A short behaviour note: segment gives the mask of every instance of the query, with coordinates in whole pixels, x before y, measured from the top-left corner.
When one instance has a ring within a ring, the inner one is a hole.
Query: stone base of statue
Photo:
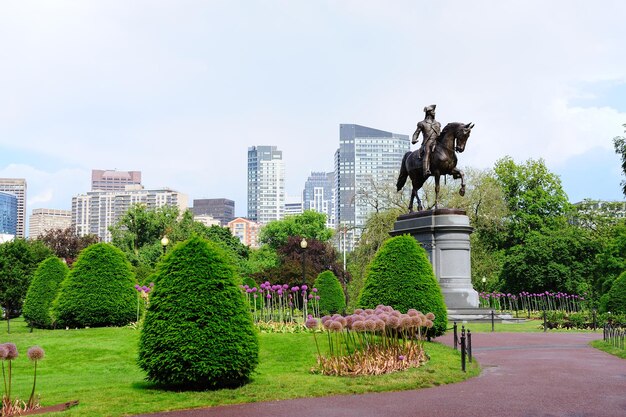
[[[471,280],[470,243],[470,235],[474,229],[469,225],[469,218],[465,215],[465,211],[456,209],[436,209],[438,210],[422,211],[399,216],[390,235],[394,236],[408,234],[415,238],[427,252],[440,286],[448,309],[477,308],[479,304],[478,293],[473,289]]]

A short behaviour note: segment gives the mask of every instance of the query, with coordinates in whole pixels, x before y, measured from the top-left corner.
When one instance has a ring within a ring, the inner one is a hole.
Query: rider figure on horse
[[[423,141],[420,149],[419,150],[419,159],[423,158],[424,177],[425,176],[431,175],[430,166],[430,155],[435,147],[437,138],[439,137],[441,130],[441,124],[435,120],[435,111],[436,105],[431,105],[424,108],[425,115],[425,119],[417,124],[417,128],[412,137],[412,143],[417,144],[420,131],[423,136]]]

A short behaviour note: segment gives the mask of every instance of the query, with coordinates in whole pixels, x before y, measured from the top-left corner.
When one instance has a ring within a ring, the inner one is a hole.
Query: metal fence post
[[[472,363],[472,345],[471,336],[471,332],[468,328],[467,335],[467,349],[468,353],[469,363]]]
[[[453,327],[454,346],[454,350],[458,350],[458,337],[457,328],[457,324],[458,323],[454,322]]]
[[[495,321],[494,310],[491,310],[491,331],[494,332],[495,330]]]
[[[467,371],[466,370],[466,342],[465,331],[463,327],[462,329],[460,341],[461,347],[461,367],[463,372]]]

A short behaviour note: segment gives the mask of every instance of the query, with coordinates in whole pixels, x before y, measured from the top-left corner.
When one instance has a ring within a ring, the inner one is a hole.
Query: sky
[[[333,171],[333,155],[339,144],[339,124],[352,123],[411,136],[427,105],[437,104],[437,121],[476,123],[458,166],[488,169],[506,155],[521,163],[531,158],[544,160],[549,170],[560,176],[565,192],[573,203],[585,198],[622,201],[620,157],[614,152],[612,138],[624,134],[626,119],[626,2],[606,0],[599,4],[587,1],[371,1],[367,0],[315,1],[62,0],[49,1],[5,0],[0,3],[0,177],[27,178],[27,215],[35,208],[71,209],[71,197],[90,191],[91,169],[141,170],[145,188],[169,187],[187,194],[189,199],[228,198],[236,202],[236,215],[246,216],[247,148],[258,145],[276,145],[284,154],[287,194],[298,195],[311,171]]]

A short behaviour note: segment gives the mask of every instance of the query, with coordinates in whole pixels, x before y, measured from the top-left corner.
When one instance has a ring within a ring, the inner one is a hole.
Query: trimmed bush
[[[434,326],[429,331],[429,335],[434,336],[444,335],[447,327],[447,312],[442,293],[425,251],[411,236],[403,235],[388,239],[379,249],[367,268],[364,286],[357,302],[357,306],[363,308],[375,308],[378,304],[388,305],[404,313],[413,308],[425,314],[431,312],[435,314]]]
[[[35,271],[33,279],[27,293],[23,307],[23,315],[25,320],[29,326],[39,328],[52,328],[51,306],[56,297],[61,284],[69,272],[69,268],[57,256],[52,256],[41,262]]]
[[[135,281],[130,264],[121,250],[107,243],[99,243],[90,246],[81,251],[72,269],[63,283],[53,306],[53,315],[56,326],[84,327],[123,326],[136,319],[137,295],[134,287]]]
[[[606,311],[616,314],[626,314],[626,270],[615,280],[608,293],[606,301]]]
[[[341,285],[339,281],[332,271],[328,270],[319,274],[314,283],[314,287],[317,288],[317,294],[320,298],[319,303],[319,310],[321,315],[340,313],[344,312],[346,308],[345,296]]]
[[[227,253],[217,244],[196,236],[179,244],[158,264],[155,283],[140,339],[138,364],[147,374],[147,380],[176,389],[184,388],[201,389],[239,386],[245,383],[258,363],[259,346],[250,311],[237,283],[235,269]]]

